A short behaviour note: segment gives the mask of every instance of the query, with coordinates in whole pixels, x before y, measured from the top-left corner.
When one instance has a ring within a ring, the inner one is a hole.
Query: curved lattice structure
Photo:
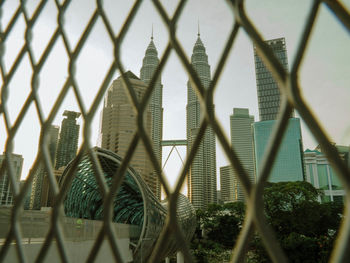
[[[140,227],[140,234],[138,240],[131,240],[135,245],[133,248],[135,262],[146,260],[149,256],[164,226],[167,213],[167,202],[160,203],[137,172],[133,168],[129,167],[126,172],[122,183],[113,201],[113,214],[112,218],[113,222],[134,225]],[[96,178],[94,168],[89,155],[84,155],[79,161],[70,187],[64,202],[64,208],[66,216],[70,217],[94,220],[103,220],[103,199]],[[188,199],[184,196],[180,194],[178,202],[177,216],[180,226],[188,241],[191,239],[195,229],[195,211]],[[122,162],[122,158],[112,152],[99,148],[94,148],[108,187],[111,187],[112,182],[115,175]],[[169,243],[168,249],[164,250],[164,256],[175,252],[179,249],[174,238]],[[67,167],[64,172],[61,179],[61,185],[63,185],[70,170],[74,160]]]

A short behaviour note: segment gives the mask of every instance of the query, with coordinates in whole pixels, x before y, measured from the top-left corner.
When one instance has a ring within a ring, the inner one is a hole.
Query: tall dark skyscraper
[[[61,127],[60,136],[57,149],[56,157],[56,161],[55,168],[57,169],[68,164],[76,155],[78,144],[79,135],[79,131],[80,125],[76,123],[76,119],[80,116],[80,113],[72,111],[66,111],[62,114],[68,118],[63,119]]]
[[[149,103],[149,107],[151,114],[152,122],[151,137],[153,145],[153,149],[158,161],[161,167],[162,161],[162,148],[161,144],[162,138],[163,114],[162,101],[162,92],[163,86],[161,83],[161,76],[157,80]],[[158,54],[155,46],[153,40],[153,32],[152,34],[151,40],[146,50],[145,55],[140,73],[140,79],[148,85],[150,82],[155,71],[159,64]],[[157,189],[157,195],[160,199],[160,185],[158,182]],[[153,178],[157,178],[155,171]],[[155,179],[157,182],[159,180]]]
[[[264,157],[266,148],[270,139],[271,134],[275,125],[280,106],[280,92],[276,82],[257,54],[256,49],[254,49],[257,88],[259,109],[260,121],[253,124],[254,140],[254,146],[256,173],[258,178],[260,174],[260,164]],[[303,153],[303,147],[301,130],[300,125],[300,120],[297,118],[293,118],[294,112],[293,112],[290,119],[282,141],[272,169],[268,181],[272,182],[293,181],[302,181],[304,178]],[[284,38],[279,38],[266,41],[273,51],[276,57],[281,63],[286,70],[288,70],[286,43]]]
[[[264,64],[254,48],[255,67],[257,88],[259,111],[260,121],[271,120],[276,120],[279,111],[280,105],[280,92],[276,82],[269,71]],[[288,62],[286,46],[285,38],[274,39],[265,41],[270,47],[273,51],[278,60],[279,60],[285,69],[288,70]]]
[[[217,202],[216,187],[217,189],[216,176],[216,159],[215,136],[211,127],[208,127],[204,135],[204,137],[190,168],[188,176],[188,196],[191,202],[196,209],[202,208],[206,208],[208,204]],[[187,87],[188,88],[187,105],[187,148],[188,154],[191,149],[200,127],[200,122],[203,114],[201,111],[201,106],[195,91],[192,87],[189,80]],[[199,34],[197,40],[193,49],[193,53],[191,59],[191,63],[198,75],[204,88],[208,88],[211,80],[210,71],[210,67],[208,63],[208,57]]]

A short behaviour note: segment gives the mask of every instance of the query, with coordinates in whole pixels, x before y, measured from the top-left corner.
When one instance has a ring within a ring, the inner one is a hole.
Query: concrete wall
[[[65,246],[67,255],[70,262],[85,262],[96,239],[103,225],[103,221],[81,219],[64,217],[62,216],[60,220],[63,232]],[[21,213],[19,220],[21,226],[20,231],[21,231],[22,243],[27,262],[34,262],[44,242],[50,227],[51,221],[51,210],[43,211],[26,210]],[[126,224],[113,223],[117,244],[124,262],[132,262],[133,256],[130,246],[130,239],[134,242],[138,239],[140,232],[139,227]],[[0,207],[0,250],[5,241],[10,227],[11,207]],[[106,263],[115,261],[106,235],[95,261]],[[47,255],[44,261],[52,263],[58,262],[62,262],[58,250],[56,241],[53,241],[48,249]],[[9,249],[5,258],[5,262],[19,262],[17,255],[15,242],[12,240],[13,244],[11,244]]]
[[[65,242],[65,246],[67,251],[67,255],[70,262],[86,262],[89,255],[91,249],[95,241],[89,240],[87,241],[81,241],[77,242],[67,241]],[[95,262],[111,263],[115,261],[113,254],[111,250],[107,239],[106,238],[101,246],[97,256]],[[42,241],[38,243],[23,244],[24,251],[27,262],[34,262],[43,244]],[[124,262],[132,262],[132,253],[129,247],[129,239],[118,239],[117,241],[123,261]],[[51,246],[50,246],[45,259],[43,262],[58,263],[62,262],[57,246],[57,242],[52,242]],[[15,263],[19,262],[16,251],[16,245],[12,244],[5,258],[5,262],[11,263]]]

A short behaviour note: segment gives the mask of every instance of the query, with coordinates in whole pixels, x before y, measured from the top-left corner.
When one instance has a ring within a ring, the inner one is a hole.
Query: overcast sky
[[[334,142],[345,145],[350,145],[350,102],[350,68],[349,35],[326,7],[322,5],[305,59],[300,71],[300,81],[303,95]],[[249,108],[250,113],[259,121],[258,112],[253,49],[252,44],[245,32],[240,30],[232,51],[219,81],[215,95],[216,115],[229,136],[229,118],[234,107]],[[233,16],[225,1],[201,0],[191,0],[186,4],[177,28],[177,35],[189,59],[197,36],[197,25],[199,20],[201,37],[206,49],[213,74],[233,23]],[[264,38],[269,39],[285,37],[290,67],[293,60],[308,11],[313,1],[303,1],[254,0],[246,2],[247,12]],[[105,28],[99,19],[79,56],[76,66],[76,78],[87,110],[89,108],[103,79],[106,72],[113,60],[113,48]],[[154,41],[160,58],[168,42],[168,32],[150,0],[145,0],[131,26],[122,45],[122,61],[126,70],[130,70],[139,76],[142,60],[150,40],[152,24],[154,29]],[[182,66],[175,52],[172,53],[162,74],[164,118],[163,139],[186,139],[186,111],[188,75]],[[48,115],[57,97],[68,74],[68,59],[61,38],[49,56],[40,75],[39,96],[45,116]],[[22,178],[26,177],[37,153],[40,127],[34,104],[32,105],[16,135],[14,152],[24,156],[24,164]],[[32,74],[28,56],[24,57],[10,84],[7,105],[12,125],[18,115],[23,104],[29,94]],[[65,15],[65,30],[73,50],[95,7],[95,1],[79,0],[71,2]],[[57,11],[53,0],[48,2],[33,29],[33,36],[31,46],[37,61],[40,57],[56,27]],[[25,23],[22,16],[17,22],[5,44],[5,54],[3,60],[8,72],[24,42]],[[105,10],[115,32],[118,32],[132,5],[132,1],[117,1],[109,0],[104,2]],[[74,94],[70,91],[64,101],[55,119],[54,124],[61,125],[63,110],[79,110]],[[1,27],[5,29],[17,6],[17,1],[5,1],[1,17]],[[169,161],[165,171],[170,182],[174,182],[181,165],[180,159],[174,154]],[[314,148],[317,144],[302,122],[302,132],[304,148]],[[95,116],[91,141],[93,145],[97,143],[101,106]],[[228,163],[219,146],[217,146],[217,175],[220,167]],[[4,149],[6,134],[3,116],[0,121],[0,148]],[[173,12],[177,1],[162,0],[169,13]],[[32,14],[38,1],[27,1],[28,12]],[[163,163],[171,148],[163,148]],[[181,148],[180,152],[185,159],[185,149]],[[115,78],[120,74],[116,73]]]

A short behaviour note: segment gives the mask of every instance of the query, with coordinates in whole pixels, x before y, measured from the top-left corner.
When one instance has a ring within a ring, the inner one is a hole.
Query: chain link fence
[[[62,204],[68,187],[68,182],[59,190],[49,156],[48,141],[48,130],[68,92],[73,92],[78,103],[83,121],[83,141],[68,176],[72,177],[77,165],[84,153],[88,153],[93,163],[100,189],[104,199],[104,213],[103,225],[88,256],[88,261],[92,262],[96,257],[103,239],[107,239],[117,262],[122,262],[111,220],[111,204],[115,192],[121,184],[122,177],[115,176],[111,189],[108,188],[90,141],[92,121],[115,72],[119,72],[124,79],[129,94],[138,116],[138,129],[123,161],[121,170],[126,169],[138,142],[143,142],[167,197],[169,201],[167,221],[150,258],[149,262],[159,262],[169,234],[175,235],[187,262],[194,262],[183,235],[178,229],[178,224],[176,217],[176,203],[187,172],[203,137],[205,130],[211,125],[232,166],[236,169],[247,197],[247,209],[243,227],[232,253],[232,262],[244,262],[245,252],[255,230],[261,236],[270,257],[274,262],[284,262],[288,261],[264,215],[262,193],[287,124],[292,108],[296,109],[320,145],[339,176],[347,193],[350,191],[350,170],[341,158],[300,93],[301,88],[298,79],[298,74],[315,20],[321,6],[326,6],[346,29],[345,33],[350,33],[350,14],[341,3],[335,0],[314,0],[307,17],[296,55],[289,73],[285,70],[265,43],[245,11],[243,0],[226,1],[234,20],[232,28],[208,89],[204,89],[195,71],[188,60],[180,42],[176,36],[176,29],[181,14],[187,1],[179,1],[173,16],[169,17],[161,1],[153,0],[153,4],[169,32],[169,40],[156,71],[142,100],[139,102],[129,80],[124,74],[124,65],[120,59],[121,53],[120,47],[141,6],[142,0],[135,1],[119,32],[115,33],[103,7],[102,1],[97,0],[88,22],[75,46],[70,46],[64,22],[65,14],[73,0],[54,1],[58,12],[56,28],[42,54],[37,60],[34,55],[31,36],[33,28],[49,0],[40,1],[31,16],[27,11],[26,1],[22,0],[5,28],[0,28],[0,65],[2,82],[0,104],[0,115],[6,126],[6,143],[4,151],[6,158],[0,169],[0,176],[9,175],[14,195],[14,204],[11,215],[11,224],[5,241],[0,251],[0,261],[4,262],[11,243],[16,243],[18,260],[26,263],[26,256],[23,249],[20,222],[20,216],[26,193],[31,185],[34,175],[33,171],[43,162],[48,175],[50,186],[56,199],[50,218],[50,227],[37,257],[38,263],[47,260],[47,249],[55,240],[62,262],[69,262],[61,224],[59,219],[63,213]],[[247,174],[226,137],[213,112],[213,95],[227,58],[233,47],[238,32],[244,30],[254,44],[259,55],[278,83],[281,93],[281,109],[277,123],[266,151],[265,158],[262,163],[262,172],[256,184],[251,184]],[[177,184],[172,192],[164,176],[161,167],[152,149],[152,144],[143,126],[143,112],[151,95],[155,83],[164,68],[171,51],[175,52],[197,90],[205,113],[198,135],[191,151],[186,159]],[[102,21],[114,49],[114,59],[107,71],[90,108],[85,108],[76,76],[76,62],[98,19]],[[15,182],[15,172],[11,162],[11,155],[16,134],[31,106],[35,107],[40,122],[41,130],[38,154],[24,186],[20,190]],[[47,59],[57,42],[62,40],[68,59],[68,75],[48,116],[45,119],[38,93],[39,85],[38,79]],[[31,91],[14,122],[10,122],[8,97],[9,85],[25,56],[29,58],[32,71],[31,82]],[[346,196],[344,217],[331,258],[331,262],[347,262],[346,251],[350,249],[350,222],[349,218],[350,196]],[[24,43],[12,65],[6,70],[4,63],[5,50],[4,46],[21,15],[25,22]],[[1,10],[6,1],[0,1]]]

